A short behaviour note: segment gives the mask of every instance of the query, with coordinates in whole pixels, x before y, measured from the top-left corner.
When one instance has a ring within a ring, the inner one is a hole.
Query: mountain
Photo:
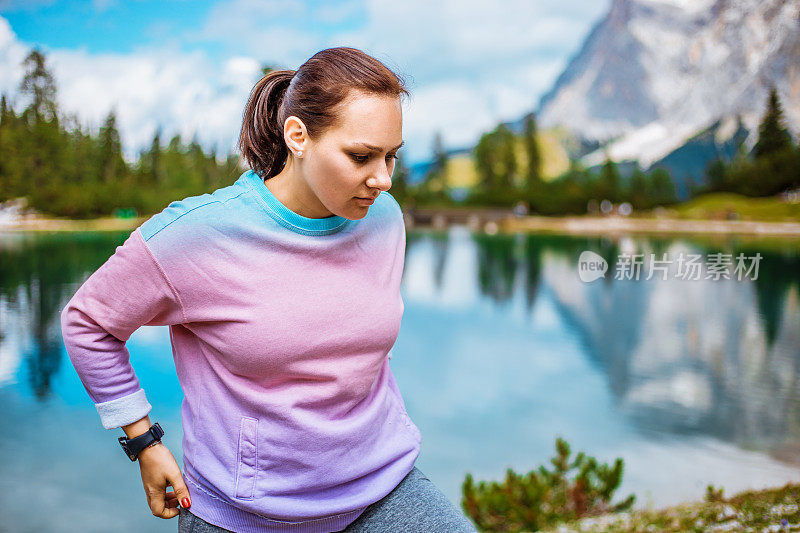
[[[536,115],[541,128],[566,127],[584,146],[601,146],[582,155],[582,161],[589,166],[601,163],[607,156],[616,161],[635,160],[645,169],[667,160],[663,165],[696,176],[715,155],[731,153],[731,144],[743,140],[747,148],[753,147],[771,86],[776,86],[790,131],[796,136],[800,130],[800,0],[612,0],[609,12],[594,28],[549,92],[541,98]],[[680,151],[692,139],[701,141],[691,149]]]
[[[680,147],[653,164],[653,167],[664,168],[669,171],[677,188],[678,197],[682,199],[689,199],[691,185],[701,185],[707,166],[713,159],[732,160],[737,153],[740,145],[746,145],[749,133],[744,127],[740,120],[726,119],[716,122],[710,127],[699,132],[689,139]]]

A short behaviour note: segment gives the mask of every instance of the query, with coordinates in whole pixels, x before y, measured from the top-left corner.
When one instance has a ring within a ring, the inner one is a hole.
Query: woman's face
[[[373,199],[391,187],[391,177],[395,164],[397,151],[403,143],[402,134],[402,109],[400,98],[367,94],[359,91],[352,91],[349,97],[339,106],[339,121],[314,140],[304,134],[301,150],[305,153],[299,161],[298,169],[308,186],[325,209],[333,214],[350,219],[362,219],[369,210],[370,202],[360,201],[359,198]]]

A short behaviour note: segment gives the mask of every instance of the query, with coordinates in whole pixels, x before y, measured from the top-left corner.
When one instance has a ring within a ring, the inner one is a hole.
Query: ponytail
[[[286,92],[295,73],[293,70],[274,70],[263,76],[251,91],[243,116],[243,122],[239,140],[239,148],[242,155],[258,175],[264,179],[274,176],[280,172],[288,155],[288,151],[283,136],[283,129]]]

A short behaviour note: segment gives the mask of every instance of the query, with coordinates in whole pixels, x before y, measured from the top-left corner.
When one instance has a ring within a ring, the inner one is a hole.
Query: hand
[[[143,485],[149,506],[154,516],[165,519],[169,519],[179,515],[179,501],[184,508],[189,508],[191,504],[190,494],[182,476],[181,470],[169,449],[160,442],[141,451],[138,458]],[[167,492],[167,486],[171,486],[173,490]]]

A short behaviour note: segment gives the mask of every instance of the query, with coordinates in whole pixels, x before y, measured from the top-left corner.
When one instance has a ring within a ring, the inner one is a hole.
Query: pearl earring
[[[303,153],[302,149],[301,151],[300,149],[297,153],[298,158],[299,157],[302,157]]]

